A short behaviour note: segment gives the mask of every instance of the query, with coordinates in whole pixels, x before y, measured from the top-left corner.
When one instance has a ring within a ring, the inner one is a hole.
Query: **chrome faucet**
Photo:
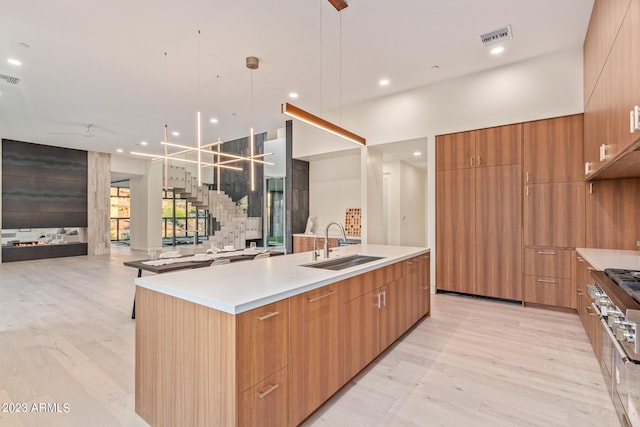
[[[339,228],[341,232],[343,241],[346,242],[346,237],[345,232],[343,227],[340,223],[336,222],[332,222],[327,225],[327,226],[325,230],[324,241],[324,255],[325,259],[329,259],[328,231],[332,224],[333,225],[337,225]]]
[[[312,260],[315,261],[318,259],[317,243],[316,244],[318,235],[316,234],[314,237],[313,241]]]

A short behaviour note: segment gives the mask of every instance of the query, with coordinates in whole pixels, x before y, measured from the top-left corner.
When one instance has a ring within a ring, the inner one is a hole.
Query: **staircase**
[[[200,209],[207,209],[212,217],[216,220],[219,230],[209,230],[210,234],[207,238],[211,243],[213,247],[221,248],[225,246],[233,246],[238,249],[244,248],[246,244],[245,232],[247,215],[226,193],[210,190],[204,185],[198,186],[195,177],[183,167],[168,166],[167,182],[168,188],[173,188],[175,193],[190,201]]]

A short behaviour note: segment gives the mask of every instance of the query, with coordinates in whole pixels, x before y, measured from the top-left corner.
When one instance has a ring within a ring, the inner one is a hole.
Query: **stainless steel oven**
[[[640,322],[640,301],[635,300],[638,296],[628,290],[623,282],[618,281],[614,271],[605,270],[605,272],[593,271],[591,275],[595,282],[587,286],[588,292],[592,299],[592,306],[599,315],[602,329],[602,344],[601,367],[613,403],[623,424],[632,427],[640,427],[640,351],[639,344],[636,338],[636,329]]]

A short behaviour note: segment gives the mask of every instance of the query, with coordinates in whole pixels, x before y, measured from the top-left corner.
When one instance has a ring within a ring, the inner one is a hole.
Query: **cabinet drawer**
[[[287,425],[288,407],[288,382],[287,369],[283,369],[265,380],[239,395],[238,408],[238,426],[242,427],[247,426],[281,427]]]
[[[403,276],[403,262],[398,262],[391,265],[374,270],[349,279],[345,280],[344,290],[345,294],[345,301],[349,301],[395,281],[399,279]]]
[[[526,275],[530,275],[571,279],[571,251],[552,248],[524,248],[524,271]]]
[[[572,287],[570,279],[536,276],[530,276],[526,275],[524,281],[524,298],[525,302],[542,304],[562,307],[571,308]]]
[[[240,314],[237,320],[238,352],[238,391],[242,392],[288,365],[289,300],[288,299]]]

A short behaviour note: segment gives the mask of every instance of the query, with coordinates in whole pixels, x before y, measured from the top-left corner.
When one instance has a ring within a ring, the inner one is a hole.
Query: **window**
[[[115,187],[111,187],[110,194],[110,215],[111,219],[110,232],[111,241],[130,241],[130,188]]]
[[[192,243],[197,230],[199,243],[203,241],[208,237],[208,216],[206,210],[199,210],[195,205],[175,194],[173,190],[164,190],[162,204],[162,231],[163,245],[172,245]]]

